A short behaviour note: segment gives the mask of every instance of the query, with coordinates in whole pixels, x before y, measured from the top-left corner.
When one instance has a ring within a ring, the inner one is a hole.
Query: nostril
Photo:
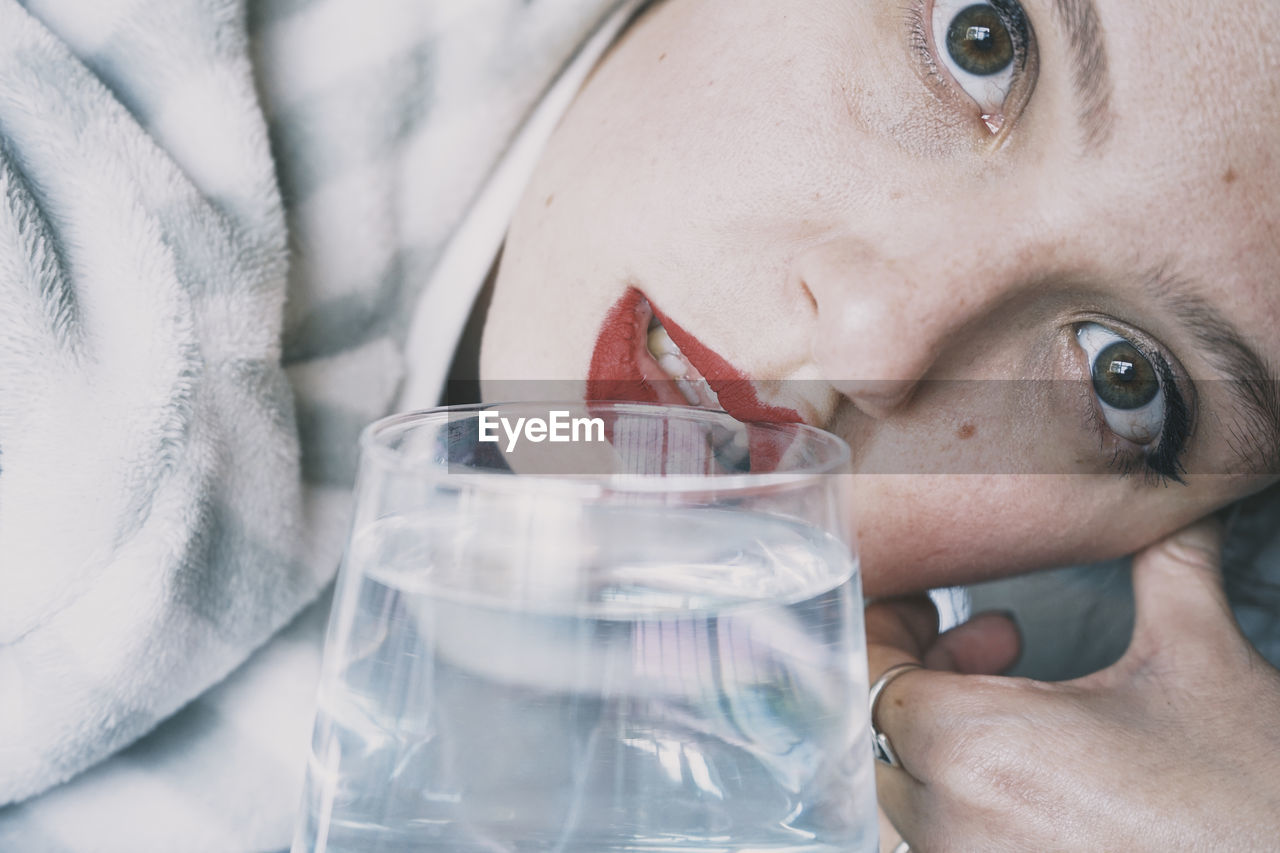
[[[804,296],[808,301],[812,311],[816,314],[818,310],[818,303],[807,283],[803,278],[799,278],[799,286]]]

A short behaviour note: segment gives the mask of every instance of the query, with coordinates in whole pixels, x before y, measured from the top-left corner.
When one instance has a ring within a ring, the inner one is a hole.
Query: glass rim
[[[802,487],[828,475],[849,473],[852,459],[850,445],[834,433],[800,422],[739,421],[724,411],[698,407],[625,401],[557,401],[514,401],[440,406],[390,414],[369,424],[360,432],[359,443],[362,465],[367,459],[387,471],[399,470],[428,479],[449,480],[492,490],[517,492],[534,489],[587,495],[676,493],[684,494],[735,492],[749,494]],[[727,418],[751,430],[796,433],[828,450],[830,455],[816,463],[782,471],[714,475],[611,473],[573,475],[534,473],[516,475],[424,459],[407,459],[387,443],[387,436],[400,435],[417,426],[434,423],[446,424],[459,415],[475,414],[487,410],[536,407],[544,410],[554,407],[600,407],[616,412],[655,416],[658,412],[673,413],[687,420],[708,422],[713,418]]]

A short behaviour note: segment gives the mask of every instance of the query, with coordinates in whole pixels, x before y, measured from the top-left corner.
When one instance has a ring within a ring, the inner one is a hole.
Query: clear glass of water
[[[364,433],[354,526],[339,578],[327,641],[305,791],[293,852],[400,851],[606,853],[612,851],[768,851],[856,853],[877,848],[876,810],[866,704],[867,682],[859,572],[850,535],[849,450],[838,438],[801,424],[740,424],[724,413],[675,407],[594,403],[451,408],[391,417]]]

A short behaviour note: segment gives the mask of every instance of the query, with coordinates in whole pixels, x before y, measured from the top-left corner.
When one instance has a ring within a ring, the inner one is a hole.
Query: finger
[[[921,664],[924,653],[937,635],[937,611],[926,595],[906,598],[895,598],[876,601],[866,609],[865,618],[868,641],[867,649],[869,678],[874,685],[890,668],[907,663]],[[881,694],[876,704],[876,716],[871,722],[877,726],[881,709],[886,703],[886,693],[893,688],[891,683]],[[900,680],[905,674],[894,678]]]
[[[956,706],[953,700],[962,700],[977,686],[962,675],[919,668],[898,673],[880,690],[872,724],[887,736],[902,766],[884,770],[914,780],[928,778],[931,757],[937,757],[936,745],[946,743],[954,728],[946,710]],[[921,664],[940,640],[937,633],[937,612],[927,595],[877,600],[866,611],[869,673],[873,684],[891,668],[907,662]],[[963,671],[995,671],[1008,665],[1016,656],[1019,643],[1016,628],[1005,614],[984,614],[950,640],[945,653]]]
[[[1221,571],[1222,525],[1216,518],[1208,517],[1171,535],[1136,555],[1133,564],[1133,583],[1136,612],[1134,638],[1127,656],[1146,656],[1169,646],[1170,641],[1194,638],[1197,643],[1228,632],[1238,637],[1238,630],[1224,590]]]
[[[933,603],[926,595],[880,599],[872,603],[866,610],[865,619],[869,645],[877,645],[893,647],[905,653],[907,659],[919,660],[938,637],[938,613]],[[879,673],[873,666],[872,677],[878,677]]]
[[[897,843],[911,834],[919,835],[918,830],[921,824],[932,816],[931,811],[924,806],[927,792],[926,786],[902,771],[878,764],[876,774],[877,797],[880,808],[879,821],[882,841],[887,837],[893,839],[894,844],[886,848],[882,845],[882,850],[894,851]]]
[[[893,853],[902,841],[901,836],[884,810],[882,805],[878,810],[878,823],[880,842],[879,853]]]
[[[875,730],[889,740],[889,746],[898,759],[899,766],[876,765],[881,769],[917,780],[928,780],[938,754],[934,746],[945,741],[951,729],[946,709],[949,703],[944,701],[962,694],[964,676],[917,667],[900,669],[889,674],[889,679],[880,689],[873,708],[871,721]],[[904,655],[900,650],[885,651],[882,646],[877,656],[893,653]],[[902,662],[918,663],[910,660]]]
[[[1000,674],[1014,665],[1021,651],[1021,637],[1015,622],[1009,614],[1000,612],[986,612],[977,615],[940,636],[937,641],[925,654],[924,663],[930,668],[969,674]]]

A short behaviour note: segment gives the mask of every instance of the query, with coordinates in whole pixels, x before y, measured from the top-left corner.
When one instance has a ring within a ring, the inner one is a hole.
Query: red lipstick
[[[686,358],[707,380],[724,410],[741,422],[800,423],[802,419],[798,412],[790,408],[768,405],[760,400],[753,384],[747,376],[672,320],[653,305],[652,310]]]
[[[619,400],[677,405],[689,405],[673,381],[663,371],[647,348],[647,337],[652,311],[643,293],[630,287],[607,314],[596,342],[587,378],[586,395],[589,401]]]
[[[607,314],[597,339],[590,365],[586,391],[588,400],[624,400],[681,405],[689,405],[673,378],[663,371],[647,345],[649,325],[655,315],[688,362],[708,383],[725,411],[739,421],[786,423],[803,421],[794,409],[762,403],[750,378],[652,304],[641,291],[633,287],[628,289]]]

